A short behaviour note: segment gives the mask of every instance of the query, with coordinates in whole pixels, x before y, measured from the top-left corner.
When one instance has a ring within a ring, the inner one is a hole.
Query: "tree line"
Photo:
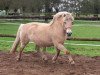
[[[0,10],[5,10],[7,13],[9,10],[13,10],[15,13],[19,10],[17,9],[20,9],[22,13],[28,13],[26,12],[31,13],[39,13],[43,12],[48,13],[62,11],[67,11],[72,12],[77,14],[78,17],[80,13],[81,14],[94,14],[94,16],[98,16],[99,13],[100,15],[100,0],[0,0]]]

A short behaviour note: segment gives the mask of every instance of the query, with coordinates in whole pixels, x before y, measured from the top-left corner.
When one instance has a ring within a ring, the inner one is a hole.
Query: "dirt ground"
[[[44,62],[41,58],[39,54],[33,53],[23,53],[22,58],[22,60],[20,62],[16,61],[16,58],[17,52],[16,55],[9,54],[8,52],[0,52],[0,75],[100,75],[100,56],[94,57],[89,57],[77,55],[72,55],[74,60],[75,60],[76,64],[75,65],[71,65],[68,61],[68,58],[64,55],[60,55],[56,63],[52,63],[52,61],[51,60],[54,55],[48,54],[49,53],[45,54],[48,56],[48,62]]]

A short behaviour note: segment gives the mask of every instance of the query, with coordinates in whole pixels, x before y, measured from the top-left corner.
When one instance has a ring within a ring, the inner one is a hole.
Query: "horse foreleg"
[[[69,62],[72,64],[75,64],[74,60],[73,60],[71,55],[70,52],[71,51],[69,51],[61,44],[56,44],[55,46],[60,50],[64,52],[64,54],[68,55]]]
[[[60,51],[57,47],[56,49],[57,52],[56,55],[52,58],[53,62],[54,64],[57,59],[60,53]]]

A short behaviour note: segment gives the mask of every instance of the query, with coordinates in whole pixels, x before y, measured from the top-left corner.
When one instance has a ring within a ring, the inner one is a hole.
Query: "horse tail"
[[[20,31],[24,24],[21,24],[19,27],[18,31],[17,32],[16,38],[14,42],[10,51],[12,53],[14,53],[16,50],[20,42]]]

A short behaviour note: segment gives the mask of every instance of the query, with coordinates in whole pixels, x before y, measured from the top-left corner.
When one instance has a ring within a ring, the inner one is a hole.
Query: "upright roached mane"
[[[66,12],[60,12],[55,15],[53,17],[52,22],[51,20],[50,24],[53,24],[55,20],[55,18],[59,17],[60,15],[66,13],[66,14],[71,16],[72,21],[74,21],[74,19],[72,15],[72,13]]]
[[[69,56],[68,57],[68,58],[72,65],[73,63],[74,65],[74,62],[71,56],[69,51],[63,46],[65,39],[72,34],[71,27],[72,29],[72,23],[74,19],[72,15],[70,14],[72,13],[66,12],[59,12],[53,16],[53,20],[49,23],[42,23],[34,22],[23,24],[21,24],[18,30],[17,35],[12,47],[11,52],[11,53],[15,53],[16,50],[19,43],[20,43],[20,50],[18,55],[17,60],[20,60],[21,58],[22,52],[26,45],[31,41],[35,43],[39,48],[46,47],[54,46],[55,47],[57,52],[53,58],[53,60],[52,58],[53,62],[55,62],[59,55],[60,51],[62,51]],[[45,54],[44,53],[43,51],[42,55],[43,53],[43,59],[46,60],[47,58]]]

